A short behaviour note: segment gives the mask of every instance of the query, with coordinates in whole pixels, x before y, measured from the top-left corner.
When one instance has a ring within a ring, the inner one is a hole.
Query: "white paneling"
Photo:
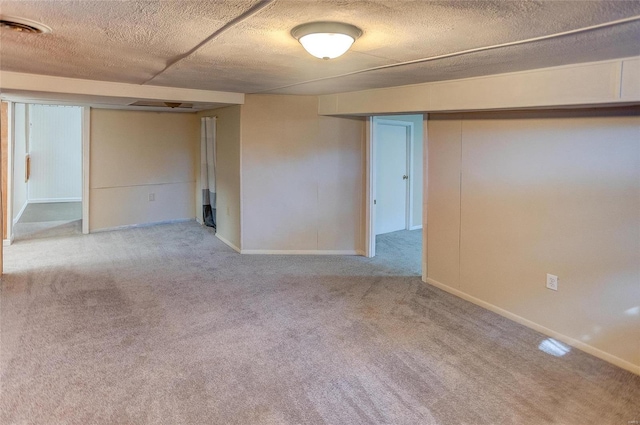
[[[28,185],[28,197],[30,201],[46,200],[54,202],[58,200],[80,200],[82,196],[82,107],[69,107],[41,105],[29,105],[29,152],[31,159],[31,174]]]
[[[26,108],[26,104],[14,104],[14,150],[13,193],[13,220],[17,222],[27,203],[27,184],[25,180],[26,163],[25,160],[27,149],[27,129]]]

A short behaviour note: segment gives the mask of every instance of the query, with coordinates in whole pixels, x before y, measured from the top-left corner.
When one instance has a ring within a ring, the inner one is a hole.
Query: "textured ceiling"
[[[43,35],[22,34],[3,29],[0,33],[0,70],[97,80],[249,93],[260,92],[300,94],[322,94],[468,77],[560,65],[640,55],[640,20],[526,44],[377,70],[372,68],[573,30],[640,15],[640,1],[448,1],[334,0],[330,1],[276,0],[269,2],[254,0],[191,1],[185,0],[131,1],[60,1],[0,1],[0,14],[32,19],[50,26],[54,32]],[[364,34],[343,57],[329,61],[319,60],[307,54],[288,32],[297,24],[320,20],[338,20],[363,28]]]

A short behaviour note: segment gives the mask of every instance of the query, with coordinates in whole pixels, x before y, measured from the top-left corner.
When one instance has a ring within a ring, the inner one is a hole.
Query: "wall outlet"
[[[230,214],[229,206],[227,206],[226,209],[226,215],[229,216]]]
[[[149,201],[155,201],[155,193],[149,193],[148,198]]]
[[[549,289],[556,291],[558,290],[558,277],[554,275],[550,274],[547,274],[546,281],[546,287]]]

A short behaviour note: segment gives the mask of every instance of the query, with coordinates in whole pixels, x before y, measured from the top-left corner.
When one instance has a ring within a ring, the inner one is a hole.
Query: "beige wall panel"
[[[459,260],[460,198],[460,157],[461,141],[460,134],[461,120],[440,120],[432,121],[431,116],[428,122],[428,200],[427,204],[428,228],[427,252],[428,278],[441,282],[454,288],[459,288]]]
[[[195,114],[164,113],[92,109],[91,116],[91,188],[97,188],[195,181],[195,173],[196,147],[199,147],[199,120]]]
[[[635,312],[640,304],[640,117],[543,119],[467,120],[463,122],[460,289],[466,293],[635,364],[640,365],[640,316]],[[546,273],[559,275],[559,290],[555,292],[545,288]]]
[[[364,135],[364,119],[358,119],[319,117],[319,137],[317,145],[318,218],[318,250],[352,250],[361,248],[360,233],[362,215],[359,206],[364,195],[362,188],[363,170],[361,165],[362,157],[362,142]]]
[[[637,101],[640,97],[640,58],[624,60],[622,64],[621,98],[624,100]]]
[[[640,118],[637,110],[587,111],[472,114],[457,116],[430,116],[429,129],[428,275],[434,281],[458,290],[458,294],[560,338],[630,370],[640,370],[640,201]],[[442,250],[443,232],[452,240],[457,236],[456,229],[438,221],[438,214],[449,203],[437,195],[443,186],[434,167],[455,169],[457,160],[441,148],[446,142],[462,137],[462,170],[460,215],[460,280],[443,275],[439,270],[457,260],[457,253],[439,257],[432,250]],[[559,276],[559,288],[556,292],[545,288],[546,272]],[[461,120],[462,126],[453,125]]]
[[[162,222],[176,220],[184,220],[193,219],[194,191],[193,193],[193,182],[183,183],[90,189],[90,230],[110,229],[117,227]],[[155,194],[155,201],[151,202],[147,199],[150,192]]]
[[[243,250],[317,250],[318,199],[316,167],[318,124],[316,97],[307,96],[265,96],[255,95],[246,97],[242,110],[242,146]]]
[[[198,116],[217,116],[216,126],[217,130],[216,149],[216,195],[217,201],[216,234],[228,241],[237,247],[241,249],[240,202],[240,106],[231,106],[201,113]],[[202,191],[197,188],[195,196],[201,196]]]
[[[364,120],[319,117],[317,113],[317,98],[309,96],[248,95],[242,109],[242,249],[272,251],[354,251],[361,248],[359,231],[361,218],[362,144]]]
[[[90,230],[122,226],[191,218],[195,217],[195,192],[196,150],[199,146],[199,120],[195,114],[181,114],[91,109]],[[149,193],[155,193],[155,201],[149,201]]]

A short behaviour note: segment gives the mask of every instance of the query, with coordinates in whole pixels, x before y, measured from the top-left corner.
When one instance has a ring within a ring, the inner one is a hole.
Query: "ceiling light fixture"
[[[0,28],[6,28],[17,32],[28,33],[40,33],[38,34],[50,33],[52,32],[51,28],[43,24],[29,19],[9,16],[4,16],[0,15]]]
[[[308,53],[320,59],[332,59],[340,56],[345,53],[349,49],[356,39],[362,35],[362,31],[358,28],[352,25],[338,22],[313,22],[300,25],[292,29],[291,34],[294,38],[298,40]]]

